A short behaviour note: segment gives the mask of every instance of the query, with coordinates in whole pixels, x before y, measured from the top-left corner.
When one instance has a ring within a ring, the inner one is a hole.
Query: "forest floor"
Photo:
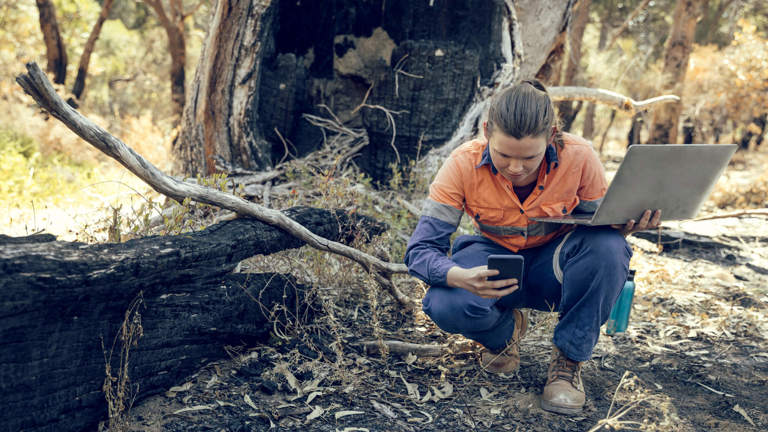
[[[322,263],[325,278],[315,278],[323,311],[316,320],[275,329],[271,343],[254,347],[226,347],[231,358],[211,363],[168,392],[143,401],[130,409],[126,431],[430,431],[463,430],[557,431],[630,430],[700,431],[705,430],[756,431],[768,429],[768,318],[768,227],[764,216],[740,217],[663,224],[665,231],[687,232],[687,240],[658,242],[656,232],[629,238],[634,251],[631,267],[637,270],[635,300],[627,333],[611,337],[602,335],[591,360],[582,367],[588,402],[581,414],[570,417],[542,411],[538,398],[546,378],[556,314],[532,311],[529,331],[521,345],[521,367],[513,376],[488,374],[477,365],[477,346],[463,337],[442,332],[421,311],[406,313],[367,278],[353,273],[345,263],[333,260]],[[750,186],[765,177],[768,153],[735,158],[703,212],[718,213],[715,203],[729,199],[765,207],[764,190]],[[323,255],[307,248],[266,257],[256,257],[242,263],[241,271],[258,271],[280,267],[296,269],[319,260]],[[393,340],[446,347],[440,356],[367,353],[360,341]],[[426,287],[406,276],[397,284],[415,298],[420,298]],[[604,157],[609,175],[621,158]],[[307,268],[297,273],[310,273],[315,269]]]

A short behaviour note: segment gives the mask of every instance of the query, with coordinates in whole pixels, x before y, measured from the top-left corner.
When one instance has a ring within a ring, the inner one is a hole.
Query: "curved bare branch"
[[[621,94],[608,90],[583,87],[561,86],[559,87],[549,87],[548,91],[553,101],[562,101],[566,100],[585,101],[600,103],[612,106],[613,108],[633,114],[639,111],[645,111],[657,104],[676,102],[681,99],[675,95],[663,95],[641,101],[637,101]]]
[[[406,266],[381,260],[349,246],[317,236],[302,225],[289,218],[279,211],[267,208],[225,192],[196,184],[177,180],[165,174],[121,141],[65,103],[56,92],[39,66],[35,62],[27,64],[28,74],[19,75],[16,80],[27,93],[34,98],[37,103],[83,139],[124,166],[158,192],[181,202],[185,198],[227,209],[244,216],[250,216],[272,226],[278,227],[290,233],[316,249],[344,256],[358,263],[368,271],[373,272],[377,280],[402,304],[410,308],[414,306],[414,301],[398,291],[394,284],[387,280],[388,275],[407,272]]]

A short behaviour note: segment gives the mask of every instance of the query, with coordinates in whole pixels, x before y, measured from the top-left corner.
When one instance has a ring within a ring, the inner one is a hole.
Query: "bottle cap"
[[[635,274],[636,274],[636,270],[634,269],[630,269],[629,272],[628,276],[628,280],[634,280]]]

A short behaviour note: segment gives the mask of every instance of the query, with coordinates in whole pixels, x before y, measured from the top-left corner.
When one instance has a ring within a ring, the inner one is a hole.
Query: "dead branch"
[[[768,208],[761,208],[763,209],[758,209],[742,210],[733,212],[711,215],[700,217],[692,220],[695,221],[699,221],[716,219],[736,217],[747,216],[768,216]]]
[[[585,101],[605,104],[611,106],[616,109],[632,114],[650,109],[653,105],[680,101],[680,97],[673,95],[663,95],[641,101],[637,101],[621,94],[608,90],[583,87],[561,86],[559,87],[549,87],[548,91],[553,101],[563,101],[567,100],[576,101]]]
[[[390,353],[395,353],[404,355],[411,353],[418,356],[427,357],[437,357],[447,353],[448,349],[447,345],[418,344],[393,340],[384,340],[382,342],[387,348]],[[364,341],[359,343],[364,349],[367,354],[371,355],[380,353],[380,341]]]
[[[165,174],[121,141],[65,103],[56,92],[46,76],[36,63],[32,62],[26,65],[28,73],[20,75],[15,79],[19,84],[40,106],[62,122],[80,137],[124,166],[158,192],[180,202],[187,198],[197,202],[212,205],[230,210],[244,216],[249,216],[267,224],[283,229],[316,249],[344,256],[358,263],[367,270],[379,274],[408,273],[405,264],[385,262],[354,248],[315,235],[305,227],[276,210],[267,208],[230,194],[212,188],[177,180]],[[395,298],[407,309],[413,309],[415,302],[411,299]]]

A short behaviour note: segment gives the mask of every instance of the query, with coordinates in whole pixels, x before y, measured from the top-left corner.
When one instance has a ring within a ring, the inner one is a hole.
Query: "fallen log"
[[[249,218],[242,218],[217,224],[202,231],[167,237],[148,237],[115,244],[92,244],[53,241],[52,236],[23,238],[0,237],[0,414],[0,431],[67,431],[96,430],[95,425],[108,415],[104,391],[106,363],[116,378],[121,363],[127,364],[129,380],[126,390],[135,389],[135,401],[166,390],[208,361],[226,357],[224,346],[250,344],[265,340],[274,326],[290,326],[294,320],[310,320],[314,312],[308,290],[288,276],[272,274],[232,274],[233,269],[245,258],[301,246],[306,243],[284,231]],[[317,235],[343,243],[381,233],[383,225],[367,217],[341,212],[302,207],[286,210],[285,214]],[[138,338],[127,360],[120,356],[122,342],[117,336],[126,319]],[[125,313],[134,304],[139,320]]]

